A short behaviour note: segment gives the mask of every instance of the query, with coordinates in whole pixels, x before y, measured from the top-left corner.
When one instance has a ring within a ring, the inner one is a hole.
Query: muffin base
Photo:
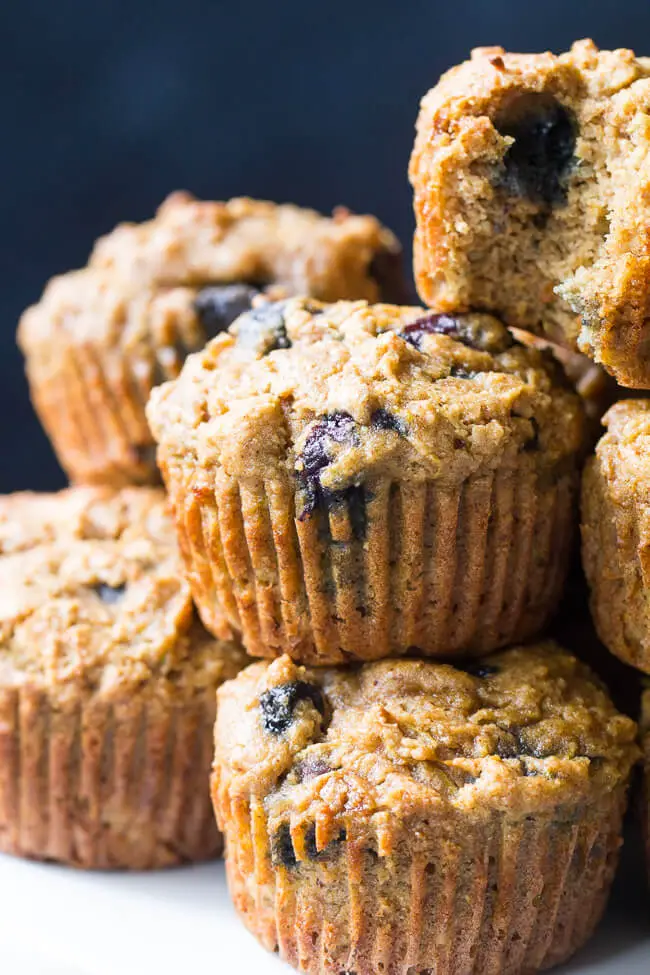
[[[42,690],[25,687],[0,689],[0,851],[24,857],[55,861],[82,868],[152,869],[215,857],[221,852],[222,840],[214,822],[208,785],[212,753],[212,732],[216,708],[214,688],[174,702],[137,690],[115,702],[102,695],[73,700],[55,700]]]
[[[283,960],[312,975],[434,973],[438,975],[528,975],[564,962],[590,937],[604,911],[618,858],[626,792],[623,787],[594,804],[559,808],[553,816],[528,816],[517,819],[490,812],[473,820],[457,815],[418,817],[398,827],[386,821],[370,833],[350,820],[343,840],[335,838],[311,860],[304,832],[291,828],[295,864],[286,867],[273,862],[274,838],[269,834],[263,801],[228,796],[215,779],[213,796],[220,824],[226,836],[226,866],[231,895],[244,923],[268,950],[278,950]]]
[[[408,653],[412,648],[427,656],[482,653],[535,636],[555,609],[566,576],[572,537],[576,472],[541,473],[527,457],[517,467],[471,476],[456,490],[433,481],[416,483],[374,478],[346,498],[301,520],[296,509],[295,485],[289,481],[234,480],[223,473],[188,472],[161,456],[161,468],[170,493],[193,594],[205,626],[220,638],[238,630],[250,655],[270,658],[285,653],[300,661],[319,664],[376,659]]]

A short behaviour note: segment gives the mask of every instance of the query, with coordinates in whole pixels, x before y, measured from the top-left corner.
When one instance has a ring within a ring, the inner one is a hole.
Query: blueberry
[[[289,868],[297,866],[297,861],[292,840],[290,827],[288,823],[281,825],[273,838],[271,854],[272,858],[272,862],[274,866],[283,866]]]
[[[239,283],[227,285],[214,285],[203,288],[196,297],[194,303],[194,309],[209,339],[226,330],[233,321],[250,308],[254,297],[259,293],[256,289],[248,285]]]
[[[452,365],[449,372],[449,377],[469,380],[474,379],[477,375],[477,371],[471,371],[457,365]]]
[[[266,302],[239,317],[236,327],[237,344],[254,352],[260,357],[268,354],[272,351],[291,348],[291,342],[287,334],[284,317],[284,310],[285,302]]]
[[[500,668],[495,665],[478,662],[476,663],[469,663],[463,666],[458,666],[458,668],[472,676],[483,679],[497,674],[500,672]]]
[[[301,701],[309,701],[323,716],[324,712],[324,701],[322,691],[316,686],[303,681],[295,681],[273,687],[260,695],[260,706],[262,714],[262,725],[267,732],[277,736],[287,731],[293,722],[296,705]]]
[[[548,208],[565,204],[567,199],[567,180],[574,165],[577,126],[573,114],[548,93],[530,92],[521,95],[501,111],[494,124],[500,134],[514,139],[503,160],[503,168],[495,181],[507,192]]]
[[[463,316],[429,313],[406,325],[399,334],[406,341],[421,351],[423,338],[429,334],[446,335],[472,349],[493,354],[501,353],[513,345],[512,337],[506,328],[496,319],[489,315],[479,313]]]
[[[388,410],[384,408],[379,408],[372,414],[371,421],[371,426],[376,429],[396,432],[401,436],[405,436],[407,432],[407,427],[403,420],[393,414]]]
[[[122,598],[126,591],[125,583],[115,587],[102,583],[94,585],[93,589],[101,601],[108,605],[112,605],[118,603]]]
[[[368,267],[368,274],[377,283],[379,290],[379,300],[391,304],[399,305],[407,303],[409,298],[405,284],[403,274],[401,250],[384,247],[376,251]]]
[[[425,335],[431,334],[447,335],[460,341],[461,327],[458,319],[445,314],[427,314],[406,325],[400,334],[405,340],[419,350]]]
[[[354,445],[358,440],[355,421],[349,414],[341,412],[326,415],[313,425],[307,437],[300,456],[300,468],[297,476],[303,495],[303,509],[299,519],[303,520],[322,503],[331,505],[344,501],[344,493],[340,491],[334,492],[326,492],[321,488],[320,477],[322,470],[332,462],[332,446],[337,444]]]

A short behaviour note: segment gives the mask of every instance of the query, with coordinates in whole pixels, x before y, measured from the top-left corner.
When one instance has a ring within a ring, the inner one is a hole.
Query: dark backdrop
[[[563,49],[576,37],[591,35],[602,47],[635,46],[640,53],[650,53],[650,3],[646,0],[489,0],[362,0],[274,0],[232,0],[228,3],[193,0],[13,0],[5,0],[1,16],[0,101],[0,179],[3,213],[0,241],[0,492],[27,487],[53,488],[64,481],[32,411],[13,337],[21,308],[37,299],[48,276],[84,263],[94,238],[122,219],[145,219],[172,188],[186,188],[201,196],[220,198],[243,194],[329,209],[339,203],[377,214],[408,243],[413,228],[406,169],[419,97],[445,68],[465,57],[472,46],[498,43],[515,50]]]

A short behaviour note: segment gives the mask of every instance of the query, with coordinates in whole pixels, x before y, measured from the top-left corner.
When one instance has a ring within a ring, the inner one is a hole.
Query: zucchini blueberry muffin
[[[584,665],[552,643],[506,651],[462,669],[424,660],[384,661],[346,669],[304,669],[285,658],[253,665],[220,689],[212,792],[218,820],[226,838],[226,864],[231,894],[244,922],[263,944],[302,971],[321,975],[434,972],[438,975],[469,975],[490,972],[531,973],[566,960],[589,937],[603,912],[617,860],[630,770],[638,756],[634,721],[617,713],[599,682]]]
[[[623,386],[650,387],[649,345],[650,293],[649,209],[647,201],[650,188],[650,58],[637,58],[631,50],[599,51],[591,41],[580,41],[567,54],[507,54],[501,47],[474,50],[471,60],[449,71],[422,101],[410,171],[414,191],[417,226],[415,245],[416,280],[422,299],[440,311],[480,308],[499,312],[509,324],[537,332],[563,344],[576,345],[606,367]]]
[[[215,856],[222,847],[211,809],[208,784],[217,686],[244,666],[245,656],[235,645],[212,639],[195,619],[189,591],[182,577],[173,529],[165,515],[163,491],[136,488],[112,495],[104,490],[74,489],[57,496],[20,495],[0,500],[0,849],[5,852],[84,867],[146,869]]]
[[[588,463],[583,477],[582,514],[583,563],[591,591],[591,611],[600,637],[610,650],[626,662],[650,674],[650,400],[629,400],[616,403],[603,418],[607,431],[597,446],[595,455]]]
[[[186,354],[200,348],[254,301],[277,293],[312,294],[322,299],[355,298],[400,300],[404,292],[400,247],[394,236],[373,217],[353,215],[341,208],[330,219],[298,207],[236,198],[225,203],[199,201],[178,192],[165,201],[151,222],[121,225],[96,245],[87,267],[52,279],[38,304],[24,312],[17,337],[24,353],[33,401],[64,468],[73,481],[114,484],[156,482],[158,474],[144,408],[152,387],[177,375]]]
[[[488,315],[440,316],[415,308],[344,301],[331,305],[295,298],[246,313],[202,351],[188,359],[179,379],[154,390],[148,413],[159,446],[158,459],[171,496],[193,594],[206,627],[218,635],[241,629],[246,647],[254,656],[288,655],[314,664],[402,655],[415,646],[425,655],[477,653],[529,637],[539,630],[554,607],[568,563],[583,416],[580,401],[551,357],[516,342],[497,320]]]

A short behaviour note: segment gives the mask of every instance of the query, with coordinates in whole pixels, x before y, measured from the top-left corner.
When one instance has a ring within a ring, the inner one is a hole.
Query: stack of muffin
[[[599,52],[585,41],[564,55],[519,56],[484,48],[424,97],[411,169],[416,208],[415,266],[418,290],[428,309],[407,305],[397,240],[374,219],[337,211],[331,220],[295,207],[239,200],[217,205],[174,195],[149,224],[122,226],[98,243],[86,268],[54,280],[19,325],[34,402],[65,469],[77,485],[57,496],[17,495],[1,502],[0,848],[84,866],[151,867],[215,855],[220,840],[209,811],[208,776],[217,689],[219,685],[211,796],[225,844],[229,888],[241,917],[262,943],[302,971],[332,975],[517,975],[562,962],[589,937],[602,914],[616,866],[631,769],[639,757],[635,723],[615,710],[602,683],[573,656],[544,636],[565,585],[575,531],[580,472],[588,438],[584,409],[599,410],[587,360],[587,405],[544,344],[560,342],[573,368],[578,344],[624,385],[650,387],[650,359],[644,359],[650,250],[645,229],[650,64],[627,51]],[[609,428],[584,476],[584,549],[596,624],[610,650],[650,671],[643,449],[650,440],[650,402],[625,401],[608,412]],[[155,482],[154,441],[171,511]]]

